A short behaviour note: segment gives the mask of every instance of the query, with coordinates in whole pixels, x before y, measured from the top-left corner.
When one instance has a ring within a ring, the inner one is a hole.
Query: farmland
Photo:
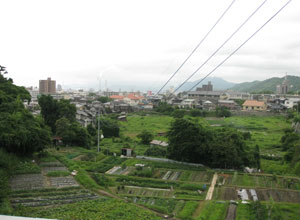
[[[14,178],[24,178],[22,175],[30,175],[27,179],[36,178],[34,189],[11,184],[14,189],[9,198],[10,214],[38,217],[65,219],[160,219],[165,215],[171,218],[182,219],[209,220],[226,219],[228,213],[234,214],[237,219],[255,219],[256,214],[250,189],[254,189],[260,202],[259,207],[264,210],[272,209],[272,217],[281,216],[281,219],[299,219],[300,189],[300,178],[293,176],[288,176],[288,165],[284,164],[279,160],[261,159],[261,165],[264,173],[246,174],[239,170],[214,170],[208,167],[136,158],[123,158],[119,157],[121,148],[130,146],[139,155],[143,155],[149,146],[141,144],[136,136],[144,129],[152,132],[155,139],[167,141],[167,137],[158,134],[167,132],[173,117],[155,115],[130,115],[127,122],[121,122],[121,133],[120,138],[104,138],[101,142],[100,147],[103,151],[98,153],[96,148],[86,149],[78,147],[63,147],[58,150],[53,148],[47,150],[48,154],[36,163],[26,163],[25,167],[20,165]],[[244,131],[249,131],[252,137],[248,142],[251,148],[258,144],[261,149],[261,154],[274,153],[280,157],[283,153],[273,146],[278,145],[284,129],[291,126],[283,117],[231,117],[225,118],[194,119],[208,126],[218,124],[222,126],[231,126]],[[213,200],[205,200],[207,192],[211,186],[212,178],[215,173],[219,174],[213,193]],[[240,189],[245,189],[249,196],[250,204],[242,204],[237,192]],[[230,203],[230,199],[240,202],[237,206]],[[68,183],[67,178],[73,186],[64,186],[58,184]],[[74,170],[78,172],[73,178],[70,173]],[[51,211],[47,208],[51,206]]]

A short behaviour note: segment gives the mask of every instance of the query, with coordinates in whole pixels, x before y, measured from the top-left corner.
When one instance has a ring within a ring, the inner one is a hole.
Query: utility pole
[[[98,150],[96,151],[100,152],[100,104],[99,102],[98,117],[98,137],[97,148]],[[101,74],[99,74],[99,79],[98,77],[99,83],[99,95],[100,97],[101,85]]]
[[[99,105],[98,119],[98,142],[97,147],[99,153],[100,151],[100,144],[99,146],[100,142],[100,107]]]

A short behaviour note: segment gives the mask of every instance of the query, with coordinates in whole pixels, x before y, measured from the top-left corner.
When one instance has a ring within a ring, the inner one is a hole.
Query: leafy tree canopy
[[[212,167],[223,168],[241,168],[245,166],[255,166],[259,163],[255,159],[255,153],[248,150],[243,133],[231,128],[212,129],[186,119],[176,119],[172,124],[168,133],[169,145],[167,149],[167,158],[188,162],[201,163]]]
[[[102,130],[104,138],[113,137],[119,137],[120,127],[119,129],[119,124],[114,120],[109,118],[105,118],[101,117],[100,122],[100,129]],[[96,129],[98,129],[98,122],[96,125]]]
[[[45,126],[44,122],[41,118],[35,117],[26,109],[24,108],[23,101],[26,100],[30,101],[30,95],[25,88],[14,85],[12,79],[7,79],[0,73],[0,147],[5,148],[7,152],[12,152],[19,155],[29,155],[37,151],[41,151],[46,145],[51,143],[50,134],[49,129]]]
[[[138,133],[137,137],[140,138],[142,143],[145,144],[149,144],[152,140],[154,136],[152,133],[146,130],[144,130],[139,134]]]
[[[108,97],[104,96],[102,96],[97,99],[97,100],[101,102],[102,103],[106,103],[111,101],[112,99]]]
[[[58,100],[53,99],[53,97],[49,95],[41,95],[43,96],[39,97],[38,102],[41,108],[41,115],[42,115],[44,119],[46,124],[50,127],[53,133],[55,133],[56,129],[55,124],[57,120],[61,118],[65,118],[69,120],[70,122],[74,122],[76,118],[76,107],[73,103],[72,105],[69,100],[65,100],[63,99],[58,101]]]

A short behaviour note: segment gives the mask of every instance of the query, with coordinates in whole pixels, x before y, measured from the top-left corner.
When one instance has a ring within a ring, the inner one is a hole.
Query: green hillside
[[[277,85],[282,83],[284,79],[284,77],[281,78],[275,77],[262,81],[258,81],[248,82],[238,84],[231,88],[231,89],[235,91],[246,92],[254,92],[271,91],[275,93],[276,91],[276,87]],[[300,77],[296,76],[287,76],[287,78],[289,82],[290,87],[290,91],[294,92],[295,91],[300,90]]]

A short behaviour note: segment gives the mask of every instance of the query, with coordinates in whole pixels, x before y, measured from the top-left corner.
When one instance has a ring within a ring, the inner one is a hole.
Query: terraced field
[[[249,174],[238,174],[236,173],[232,175],[231,174],[219,175],[218,183],[224,183],[225,186],[238,186],[253,187],[270,188],[289,189],[296,190],[300,190],[300,179],[298,178],[292,178],[273,175]]]
[[[20,205],[27,207],[51,206],[62,204],[74,203],[85,200],[91,200],[98,199],[99,196],[91,192],[80,187],[70,187],[72,188],[56,189],[51,189],[43,190],[19,191],[13,192],[11,196],[10,201],[13,207],[16,207]]]

